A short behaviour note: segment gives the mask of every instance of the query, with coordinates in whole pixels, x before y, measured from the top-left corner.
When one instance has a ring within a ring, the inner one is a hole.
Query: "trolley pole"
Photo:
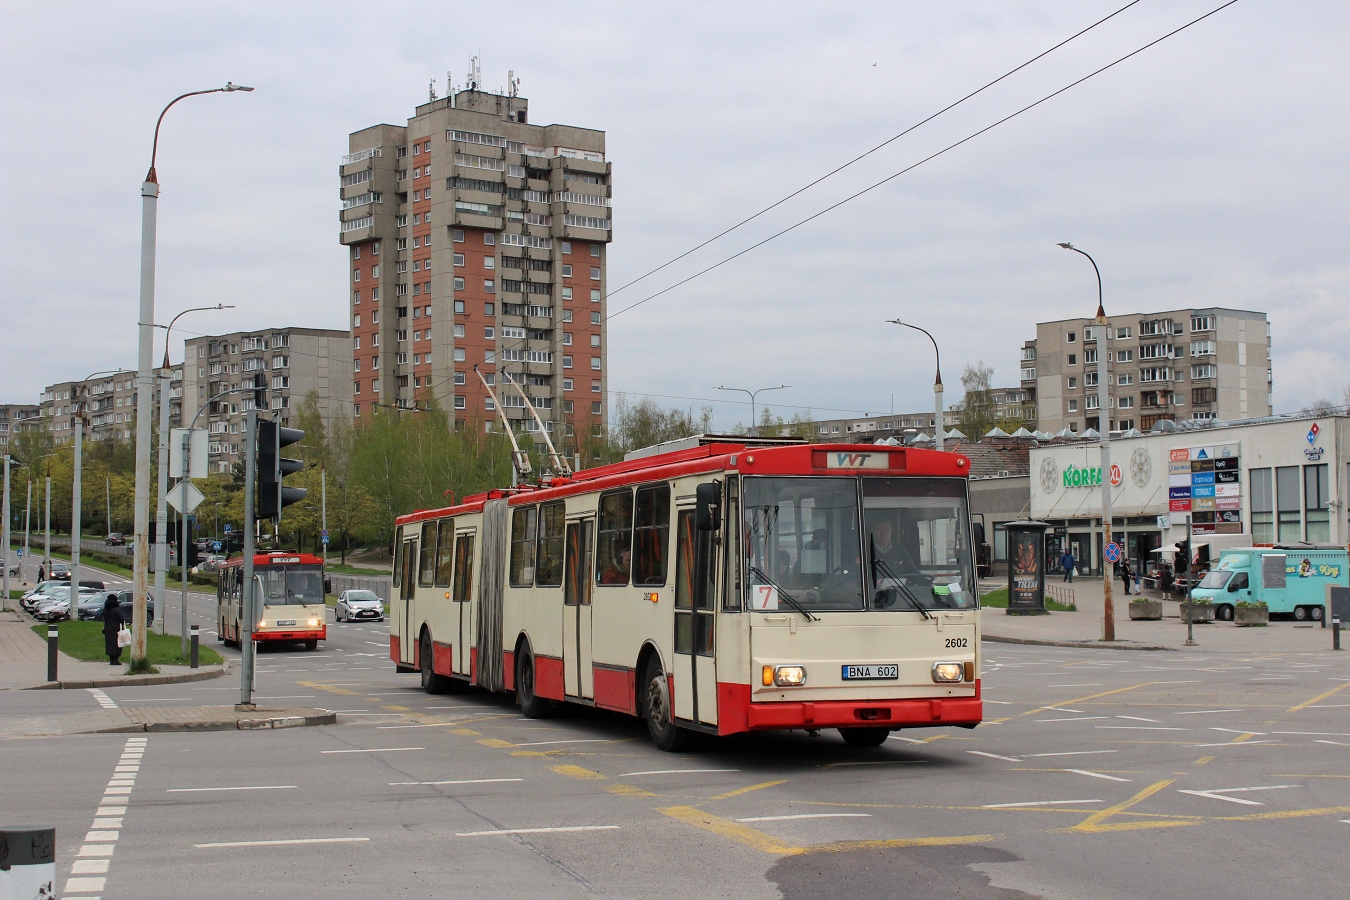
[[[253,708],[252,696],[255,649],[253,639],[254,607],[254,561],[255,543],[254,532],[257,428],[258,414],[256,407],[247,413],[245,444],[246,466],[246,478],[244,504],[244,548],[243,582],[241,597],[241,646],[242,654],[240,707],[246,709]]]

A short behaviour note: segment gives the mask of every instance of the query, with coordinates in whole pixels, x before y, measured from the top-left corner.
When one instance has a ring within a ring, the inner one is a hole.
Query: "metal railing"
[[[338,595],[347,590],[369,590],[375,593],[384,603],[388,604],[391,596],[391,585],[392,577],[353,576],[338,574],[330,574],[331,593]]]

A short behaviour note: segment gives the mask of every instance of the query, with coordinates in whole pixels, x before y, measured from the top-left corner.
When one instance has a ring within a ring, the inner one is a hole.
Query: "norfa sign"
[[[1084,467],[1068,466],[1062,471],[1063,485],[1066,488],[1093,487],[1100,487],[1102,483],[1102,469],[1098,467]]]

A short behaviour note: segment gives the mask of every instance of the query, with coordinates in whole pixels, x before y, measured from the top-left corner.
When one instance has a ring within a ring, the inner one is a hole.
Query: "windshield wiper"
[[[920,612],[925,619],[933,619],[932,615],[922,604],[910,589],[891,569],[888,564],[877,555],[875,545],[875,537],[869,534],[869,546],[873,570],[872,577],[874,587],[877,582],[877,570],[880,569],[883,575],[892,581],[898,590],[912,606]]]
[[[819,621],[819,618],[811,614],[808,610],[761,570],[752,565],[748,567],[750,573],[765,583],[775,588],[778,592],[780,598],[787,602],[792,608],[805,616],[808,621]]]

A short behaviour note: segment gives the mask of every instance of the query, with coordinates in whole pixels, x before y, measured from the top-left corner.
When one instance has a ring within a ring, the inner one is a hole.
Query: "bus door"
[[[399,596],[402,606],[402,613],[400,647],[400,662],[410,665],[417,665],[417,645],[419,638],[416,628],[417,623],[414,617],[414,602],[418,573],[418,541],[415,535],[403,541],[401,564]]]
[[[566,696],[594,699],[594,678],[592,664],[592,555],[594,518],[587,518],[567,523],[566,530],[563,623],[564,685]]]
[[[470,647],[472,643],[473,627],[472,615],[473,611],[472,595],[475,533],[471,531],[456,535],[454,569],[451,595],[454,606],[453,614],[457,625],[454,651],[452,655],[452,667],[455,674],[468,676],[472,675]]]
[[[713,532],[696,530],[696,511],[692,508],[678,509],[674,629],[674,705],[676,718],[712,725],[717,724],[717,685],[714,649],[715,546],[712,539]]]

